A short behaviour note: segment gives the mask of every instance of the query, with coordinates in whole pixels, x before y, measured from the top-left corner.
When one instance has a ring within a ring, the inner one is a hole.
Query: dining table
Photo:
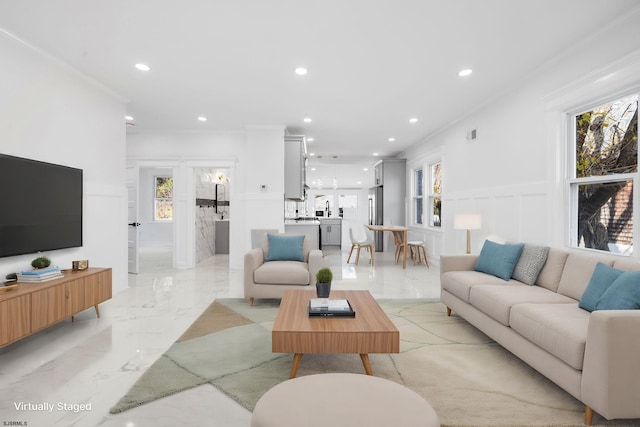
[[[405,246],[403,252],[403,269],[406,269],[407,255],[407,246],[408,234],[409,228],[404,226],[392,225],[366,225],[367,228],[372,231],[378,231],[382,232],[386,231],[394,233],[402,233],[402,241]]]

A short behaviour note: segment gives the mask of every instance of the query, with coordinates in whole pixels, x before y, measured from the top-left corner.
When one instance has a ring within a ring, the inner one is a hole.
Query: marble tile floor
[[[93,427],[202,426],[249,427],[251,414],[211,385],[205,385],[114,415],[108,411],[127,391],[145,370],[166,350],[215,298],[243,297],[242,271],[228,268],[228,255],[217,255],[201,262],[192,270],[175,270],[171,268],[171,251],[167,248],[144,248],[141,252],[140,274],[129,276],[129,287],[100,306],[101,318],[97,319],[93,310],[87,310],[77,315],[73,323],[68,319],[52,327],[0,350],[0,425],[18,425],[34,427],[67,426]],[[324,252],[329,256],[334,274],[333,289],[367,289],[377,298],[439,298],[439,271],[432,261],[431,269],[409,262],[405,270],[393,261],[393,253],[376,253],[375,267],[370,266],[367,254],[361,256],[359,265],[346,264],[348,251],[330,250]]]

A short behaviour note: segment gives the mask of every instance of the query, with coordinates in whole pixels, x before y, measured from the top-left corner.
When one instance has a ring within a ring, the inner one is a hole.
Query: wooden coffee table
[[[308,314],[308,303],[311,298],[316,298],[316,291],[289,290],[284,293],[272,330],[272,351],[282,353],[295,353],[289,378],[294,378],[303,354],[332,353],[359,354],[367,375],[373,375],[368,355],[372,353],[399,353],[399,331],[387,316],[368,291],[332,291],[329,298],[346,298],[356,313],[355,318],[331,317],[310,318]]]

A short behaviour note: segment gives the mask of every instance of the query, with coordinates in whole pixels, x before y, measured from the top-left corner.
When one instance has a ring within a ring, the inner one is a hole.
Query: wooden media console
[[[69,317],[73,319],[74,315],[89,308],[94,307],[97,317],[100,317],[98,304],[112,298],[112,270],[108,268],[90,268],[81,271],[63,270],[64,277],[41,283],[17,282],[18,288],[0,294],[0,348],[19,340]]]

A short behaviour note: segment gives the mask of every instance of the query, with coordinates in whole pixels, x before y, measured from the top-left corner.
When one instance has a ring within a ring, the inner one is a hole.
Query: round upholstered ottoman
[[[274,387],[265,393],[256,404],[251,421],[251,427],[352,427],[356,426],[377,427],[401,426],[406,427],[440,427],[436,413],[426,400],[410,389],[391,381],[371,376],[358,374],[337,373],[304,376],[286,381]]]

